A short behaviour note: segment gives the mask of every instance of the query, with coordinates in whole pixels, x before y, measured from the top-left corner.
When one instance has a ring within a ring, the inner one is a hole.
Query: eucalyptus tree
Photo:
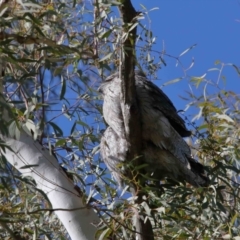
[[[1,239],[7,238],[18,239],[123,239],[144,238],[146,222],[149,226],[154,239],[186,238],[193,239],[232,238],[240,235],[238,227],[239,197],[238,187],[239,159],[238,141],[239,137],[239,96],[235,93],[222,90],[220,78],[210,83],[207,74],[199,77],[190,77],[183,65],[183,75],[169,84],[187,78],[193,86],[193,91],[184,96],[187,101],[187,106],[198,110],[194,120],[199,120],[199,126],[189,121],[192,132],[193,154],[207,166],[211,182],[211,187],[194,189],[187,185],[179,184],[165,178],[158,189],[141,183],[141,176],[136,178],[135,189],[130,195],[128,185],[120,191],[99,156],[99,143],[105,126],[101,112],[102,101],[97,91],[100,82],[113,72],[120,66],[125,66],[126,71],[123,82],[123,107],[129,140],[134,147],[129,154],[129,158],[137,157],[139,140],[134,134],[136,128],[142,127],[134,124],[134,118],[128,110],[127,105],[134,100],[134,89],[131,85],[135,65],[141,66],[148,75],[154,75],[161,67],[165,67],[168,58],[174,58],[181,64],[181,56],[189,51],[191,47],[176,57],[152,50],[155,39],[153,33],[143,25],[149,11],[142,6],[141,12],[136,12],[130,1],[98,0],[94,2],[78,0],[69,1],[11,1],[5,0],[0,3],[0,26],[1,122],[0,129],[1,133],[0,146],[1,150],[0,173],[1,198],[0,235]],[[223,67],[233,67],[239,73],[239,68],[233,64],[229,65],[218,63],[220,67],[214,70],[221,74]],[[134,174],[145,166],[131,166]],[[202,95],[196,96],[194,88],[202,88]],[[210,95],[206,89],[212,85]],[[131,81],[125,81],[130,76]],[[139,195],[139,188],[143,194]]]

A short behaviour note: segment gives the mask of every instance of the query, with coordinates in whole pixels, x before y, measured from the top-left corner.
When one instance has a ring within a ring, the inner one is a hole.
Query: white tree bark
[[[11,148],[14,152],[6,149],[5,154],[1,149],[1,152],[12,165],[21,172],[23,176],[31,176],[36,182],[38,188],[45,192],[52,204],[53,209],[77,209],[79,210],[67,211],[55,211],[60,220],[64,225],[72,240],[95,240],[96,226],[99,222],[99,218],[92,208],[89,208],[83,204],[82,199],[74,188],[73,182],[71,182],[61,168],[54,157],[49,154],[48,150],[44,150],[43,147],[24,132],[22,131],[19,141],[18,140],[0,135],[0,136]],[[30,168],[21,168],[28,165],[35,165]]]

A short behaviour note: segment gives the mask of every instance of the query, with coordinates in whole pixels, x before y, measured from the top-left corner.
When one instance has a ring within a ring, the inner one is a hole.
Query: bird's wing
[[[169,151],[160,148],[148,142],[145,142],[144,147],[144,154],[145,160],[148,165],[146,171],[150,174],[153,179],[160,180],[164,177],[168,177],[178,182],[185,180],[189,183],[195,187],[199,187],[201,186],[205,187],[209,185],[209,180],[204,174],[203,166],[199,163],[192,159],[191,158],[190,166],[183,163],[178,159]]]
[[[187,137],[191,135],[191,132],[186,129],[185,123],[183,119],[179,116],[176,109],[171,101],[165,93],[154,84],[141,75],[135,75],[137,88],[137,92],[146,92],[148,96],[150,99],[152,108],[153,108],[157,111],[161,111],[165,116],[171,124],[172,126],[178,133],[181,137]],[[140,93],[140,95],[145,95],[142,93]]]

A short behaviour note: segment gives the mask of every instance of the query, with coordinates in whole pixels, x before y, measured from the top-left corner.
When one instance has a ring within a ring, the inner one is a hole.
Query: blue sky
[[[158,7],[160,9],[149,12],[151,20],[151,29],[154,35],[157,39],[154,49],[161,51],[163,42],[164,42],[166,52],[171,55],[177,56],[186,49],[194,44],[198,45],[181,58],[186,68],[194,57],[194,65],[187,75],[196,76],[202,76],[208,69],[221,66],[219,65],[215,66],[214,63],[217,59],[225,63],[233,63],[240,68],[240,1],[234,0],[133,0],[132,3],[137,11],[141,11],[140,3],[144,5],[147,9]],[[189,90],[189,82],[186,78],[179,82],[162,88],[168,95],[174,103],[178,109],[184,109],[186,102],[180,100],[178,96],[183,95],[185,90]],[[158,78],[160,79],[157,83],[159,86],[172,79],[183,76],[183,72],[179,67],[175,67],[177,61],[166,58],[167,66],[162,68],[158,73]],[[224,68],[223,74],[227,79],[226,85],[221,86],[227,89],[231,89],[240,94],[240,79],[235,69],[231,66]],[[205,77],[212,80],[217,79],[218,72],[211,72]]]

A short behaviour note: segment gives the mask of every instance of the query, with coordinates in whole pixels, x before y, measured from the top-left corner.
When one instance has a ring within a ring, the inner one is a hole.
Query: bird
[[[147,165],[144,169],[145,173],[157,181],[161,181],[166,177],[170,178],[177,182],[181,182],[185,181],[196,187],[205,187],[209,185],[209,179],[205,174],[204,166],[192,158],[190,148],[183,138],[191,136],[191,132],[186,128],[184,120],[179,116],[177,111],[173,104],[166,94],[152,82],[147,79],[145,74],[141,71],[135,69],[135,78],[136,96],[140,113],[140,118],[142,129],[142,147],[143,163]],[[107,124],[109,125],[102,136],[100,146],[102,158],[108,168],[119,185],[122,186],[128,175],[126,168],[128,145],[125,135],[123,115],[121,108],[121,80],[117,72],[107,78],[100,86],[98,90],[103,96],[103,116]]]
[[[125,163],[128,146],[127,142],[125,138],[121,137],[109,126],[104,132],[100,143],[100,150],[101,156],[108,169],[109,169],[112,174],[113,177],[119,186],[122,188],[124,184],[124,178],[127,174],[126,168],[124,163]]]

